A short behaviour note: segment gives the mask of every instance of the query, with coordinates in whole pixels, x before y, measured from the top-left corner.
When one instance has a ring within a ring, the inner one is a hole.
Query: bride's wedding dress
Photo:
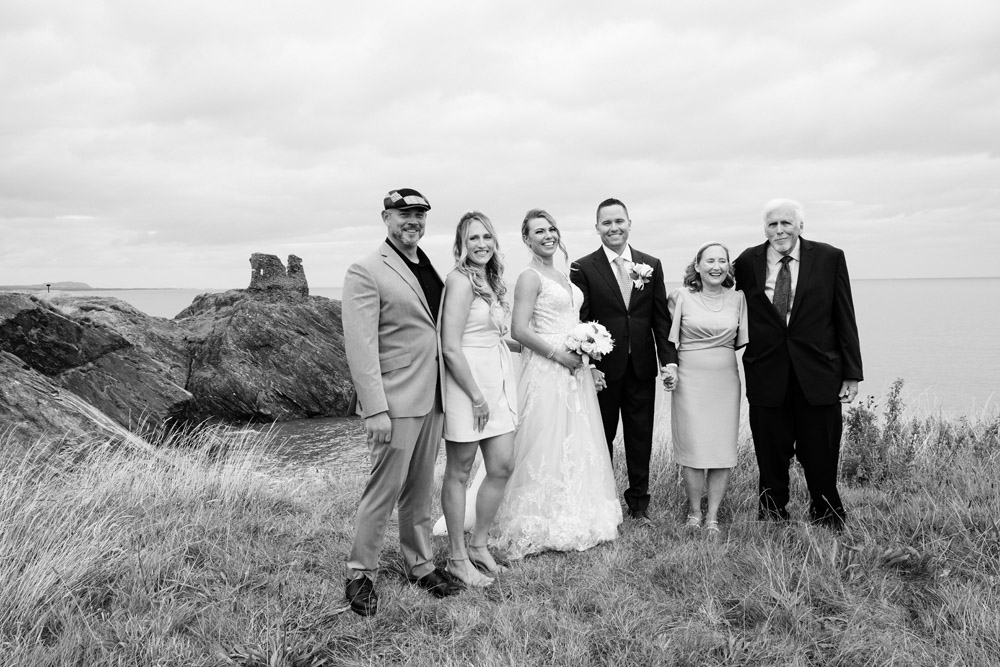
[[[593,379],[589,368],[573,373],[558,363],[525,348],[521,355],[520,374],[517,385],[519,424],[516,434],[514,466],[495,525],[496,546],[513,559],[547,550],[585,550],[601,542],[615,539],[622,518]],[[570,329],[579,322],[579,310],[583,296],[578,287],[570,283],[570,290],[538,272],[542,282],[531,320],[532,329],[548,343],[562,346]]]

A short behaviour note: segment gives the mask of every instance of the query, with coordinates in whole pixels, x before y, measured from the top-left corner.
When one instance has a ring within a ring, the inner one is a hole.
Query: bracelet
[[[484,400],[480,403],[473,403],[472,406],[474,409],[478,409],[486,406],[488,401]]]
[[[557,350],[556,346],[553,346],[549,353],[546,355],[546,359],[552,359]]]

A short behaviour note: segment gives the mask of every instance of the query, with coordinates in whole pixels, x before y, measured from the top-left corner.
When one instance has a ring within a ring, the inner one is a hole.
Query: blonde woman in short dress
[[[442,507],[450,545],[447,571],[469,586],[487,586],[495,580],[486,574],[496,574],[506,569],[497,563],[487,548],[490,527],[500,505],[513,464],[514,433],[517,423],[516,383],[511,355],[503,337],[507,332],[506,322],[509,314],[503,277],[504,268],[493,226],[488,217],[476,210],[462,215],[457,227],[454,246],[455,268],[447,277],[443,299],[441,337],[447,373],[445,379],[446,410],[444,432],[447,459],[442,488]],[[478,450],[482,450],[485,475],[478,487],[474,508],[474,521],[468,546],[465,541],[467,482]]]

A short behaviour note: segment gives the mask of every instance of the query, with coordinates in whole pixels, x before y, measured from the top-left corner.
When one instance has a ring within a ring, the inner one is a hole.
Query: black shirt
[[[426,255],[421,249],[417,248],[418,261],[415,263],[411,261],[387,238],[386,243],[396,252],[409,268],[416,278],[421,287],[431,311],[432,317],[436,324],[443,290],[443,282]]]

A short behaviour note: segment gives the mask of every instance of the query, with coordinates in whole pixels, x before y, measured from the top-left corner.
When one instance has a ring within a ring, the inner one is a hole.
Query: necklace
[[[703,291],[699,291],[699,296],[705,309],[711,312],[721,312],[725,305],[725,292],[719,292],[718,294],[712,295],[712,299],[705,298],[709,295]],[[718,308],[713,308],[710,304],[717,304]]]

